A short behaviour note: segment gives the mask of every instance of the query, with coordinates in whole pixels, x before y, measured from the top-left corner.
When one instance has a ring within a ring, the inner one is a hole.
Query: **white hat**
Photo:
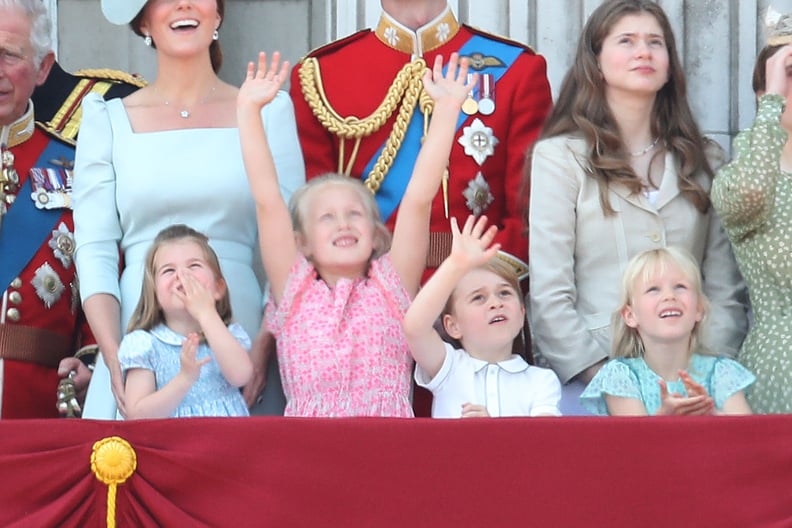
[[[113,24],[124,25],[128,23],[135,18],[147,2],[147,0],[101,0],[101,9],[106,19]]]

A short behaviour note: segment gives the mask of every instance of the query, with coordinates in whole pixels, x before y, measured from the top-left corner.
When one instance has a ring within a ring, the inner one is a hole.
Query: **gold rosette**
[[[115,504],[117,485],[122,484],[135,472],[137,463],[135,451],[127,441],[117,436],[102,439],[94,444],[91,456],[91,468],[97,479],[108,485],[107,512],[107,526],[111,528],[115,527]]]

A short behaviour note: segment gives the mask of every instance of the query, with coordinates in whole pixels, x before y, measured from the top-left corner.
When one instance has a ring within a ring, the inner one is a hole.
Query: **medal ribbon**
[[[13,279],[21,272],[43,244],[63,214],[63,210],[38,210],[30,197],[32,190],[31,179],[29,176],[16,194],[17,198],[4,216],[0,236],[0,291],[7,289]],[[48,167],[59,169],[51,160],[65,159],[73,160],[74,148],[54,140],[50,140],[33,167]]]
[[[423,134],[423,128],[424,117],[420,110],[416,109],[406,131],[402,144],[387,175],[376,194],[376,198],[383,220],[387,220],[399,205],[412,173],[420,147]],[[475,34],[458,50],[459,56],[468,56],[477,52],[487,57],[497,57],[504,65],[487,66],[477,72],[492,74],[492,83],[497,82],[508,70],[524,50],[520,47],[500,41],[492,40]],[[371,172],[385,145],[383,144],[367,164],[363,172],[363,180]],[[460,129],[470,116],[460,113],[456,129]]]

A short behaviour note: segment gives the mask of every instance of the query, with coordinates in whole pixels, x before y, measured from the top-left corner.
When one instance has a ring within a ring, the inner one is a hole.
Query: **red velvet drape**
[[[686,418],[555,418],[468,420],[395,419],[308,419],[262,418],[157,420],[134,422],[106,422],[82,420],[0,420],[0,526],[105,526],[108,488],[91,473],[90,458],[94,442],[110,436],[120,436],[130,443],[137,455],[137,471],[117,489],[117,526],[221,526],[330,527],[449,526],[741,527],[792,527],[792,416]]]

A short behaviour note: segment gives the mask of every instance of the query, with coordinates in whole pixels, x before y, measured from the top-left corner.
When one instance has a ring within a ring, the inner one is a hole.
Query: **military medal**
[[[476,216],[481,215],[493,201],[494,197],[491,192],[489,184],[484,178],[483,174],[479,171],[474,179],[470,181],[463,194],[466,199],[466,204],[469,210]]]
[[[474,97],[474,87],[468,94],[468,96],[463,103],[461,108],[463,112],[467,115],[474,115],[479,111],[479,107],[478,103]],[[467,82],[469,82],[474,74],[467,74]]]
[[[59,277],[53,268],[47,263],[45,263],[37,269],[31,282],[38,296],[44,303],[47,308],[51,308],[53,304],[59,300],[65,288]]]
[[[30,173],[33,189],[31,197],[38,209],[54,209],[71,208],[71,201],[70,199],[72,178],[69,170],[60,168],[56,169],[48,168],[31,168]]]
[[[480,92],[481,96],[478,102],[478,112],[483,115],[490,115],[495,111],[494,92],[494,76],[491,74],[480,74],[480,78],[479,83],[481,87]]]
[[[68,269],[72,265],[74,251],[76,246],[73,233],[70,232],[67,225],[62,221],[56,230],[51,231],[52,237],[47,244],[53,251],[54,256],[60,261],[64,268]]]
[[[13,193],[17,190],[19,182],[19,178],[14,166],[15,159],[13,153],[4,145],[0,145],[0,159],[2,163],[2,170],[0,173],[0,226],[2,223],[2,217],[7,211],[7,206],[13,203],[15,196]]]
[[[492,128],[486,127],[480,119],[476,118],[470,125],[463,128],[463,135],[458,139],[458,143],[464,147],[465,154],[473,157],[477,164],[481,166],[488,157],[494,154],[494,148],[499,142],[493,133]]]

